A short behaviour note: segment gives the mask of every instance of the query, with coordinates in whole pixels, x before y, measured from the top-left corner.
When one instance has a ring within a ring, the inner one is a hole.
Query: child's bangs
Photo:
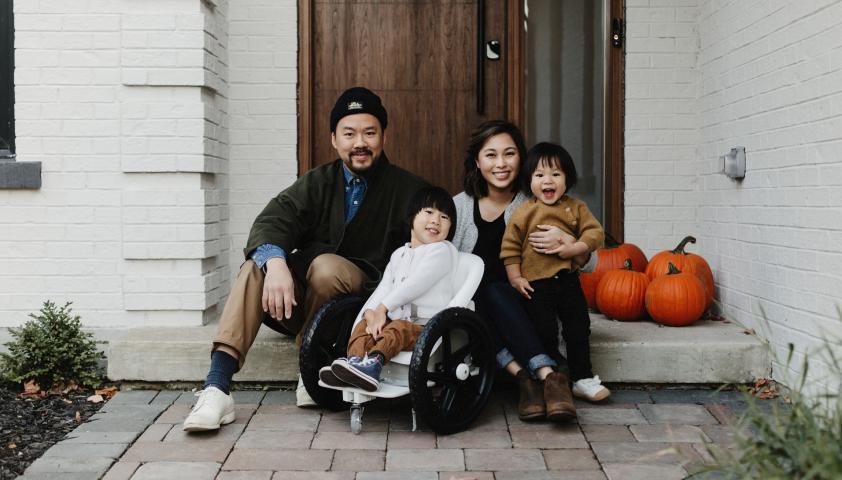
[[[429,208],[434,208],[449,216],[451,222],[455,227],[456,219],[456,207],[449,193],[441,187],[430,187],[421,190],[414,195],[409,202],[407,214],[407,224],[411,227],[416,215],[424,209]],[[452,226],[447,240],[451,240],[456,229]]]
[[[553,155],[546,155],[539,158],[538,163],[541,167],[548,168],[554,168],[558,169],[563,170],[561,159],[557,156]]]

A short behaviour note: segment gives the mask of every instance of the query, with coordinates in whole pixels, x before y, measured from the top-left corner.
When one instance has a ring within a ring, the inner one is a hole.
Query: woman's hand
[[[538,230],[529,234],[528,241],[535,252],[550,255],[554,255],[564,250],[565,245],[573,245],[577,240],[575,237],[555,226],[551,225],[537,225]]]
[[[363,313],[363,318],[366,322],[366,332],[376,338],[379,336],[388,320],[386,307],[381,304],[376,309],[368,309]]]
[[[534,290],[529,283],[528,280],[523,277],[518,277],[510,280],[510,284],[522,295],[527,299],[531,299],[530,293],[534,292]]]

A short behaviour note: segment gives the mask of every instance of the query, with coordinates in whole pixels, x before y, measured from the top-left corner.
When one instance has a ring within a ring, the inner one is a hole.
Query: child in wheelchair
[[[347,357],[338,358],[330,365],[320,369],[319,378],[324,384],[335,387],[352,386],[372,393],[379,388],[380,375],[384,365],[401,351],[411,350],[424,327],[415,320],[431,317],[446,307],[457,287],[453,281],[459,253],[450,241],[453,237],[456,220],[456,208],[449,194],[443,188],[431,187],[420,191],[409,202],[407,220],[410,227],[410,242],[397,249],[391,256],[380,283],[361,310],[347,346]]]

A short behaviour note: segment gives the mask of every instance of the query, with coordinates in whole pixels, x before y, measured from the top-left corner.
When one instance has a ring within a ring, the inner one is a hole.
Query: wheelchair
[[[464,430],[477,418],[487,403],[492,389],[496,371],[495,345],[490,328],[473,310],[472,297],[482,278],[483,261],[473,254],[460,252],[455,277],[456,293],[446,308],[428,320],[420,319],[416,322],[425,325],[412,351],[401,352],[384,365],[378,390],[371,392],[349,386],[338,388],[321,383],[318,376],[319,369],[346,355],[347,343],[366,298],[352,295],[334,298],[321,307],[306,330],[300,350],[299,365],[304,385],[311,397],[322,407],[338,411],[350,403],[350,426],[353,433],[361,433],[364,404],[377,398],[394,398],[410,395],[413,432],[417,429],[418,417],[435,433],[447,434]]]

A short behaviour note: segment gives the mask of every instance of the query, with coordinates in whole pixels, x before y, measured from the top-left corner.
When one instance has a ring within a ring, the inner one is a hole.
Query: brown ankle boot
[[[521,369],[516,376],[519,388],[519,397],[518,412],[520,420],[532,420],[544,418],[546,414],[546,409],[544,401],[544,393],[541,383],[531,378],[528,374],[525,369]]]
[[[552,372],[544,379],[544,397],[547,412],[546,416],[549,420],[556,421],[567,421],[576,418],[576,410],[573,403],[572,394],[568,384],[568,374],[559,372]]]

